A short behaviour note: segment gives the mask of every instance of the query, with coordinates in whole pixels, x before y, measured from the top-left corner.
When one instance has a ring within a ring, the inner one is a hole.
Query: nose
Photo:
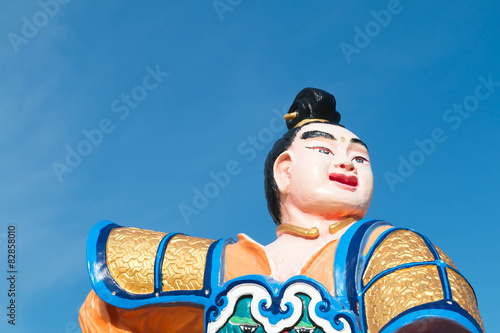
[[[347,160],[343,162],[339,164],[338,163],[338,168],[339,167],[346,170],[347,171],[354,171],[355,169],[355,167],[351,160]]]

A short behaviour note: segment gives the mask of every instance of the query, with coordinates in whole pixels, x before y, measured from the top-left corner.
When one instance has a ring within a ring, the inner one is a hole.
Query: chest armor
[[[475,333],[484,332],[474,293],[470,285],[447,256],[424,236],[411,230],[400,228],[392,228],[382,234],[365,257],[362,252],[372,231],[389,223],[376,220],[362,220],[350,227],[340,240],[335,255],[334,272],[335,294],[331,295],[322,284],[301,274],[283,283],[261,275],[247,275],[224,282],[224,255],[226,245],[235,242],[231,239],[213,240],[177,234],[122,227],[104,220],[92,229],[87,242],[87,257],[89,273],[94,290],[102,300],[114,306],[129,309],[153,306],[166,306],[189,305],[204,308],[205,331],[211,333],[221,332],[316,333],[364,333],[393,332],[405,325],[421,319],[438,317],[453,320]]]

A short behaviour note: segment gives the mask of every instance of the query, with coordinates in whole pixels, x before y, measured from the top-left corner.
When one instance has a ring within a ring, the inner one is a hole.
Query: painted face
[[[368,151],[365,144],[355,135],[345,128],[329,124],[313,123],[304,126],[300,129],[288,151],[283,154],[289,154],[288,185],[284,187],[288,200],[297,208],[305,212],[319,215],[329,218],[335,218],[349,216],[361,218],[366,214],[371,201],[373,189],[373,178]]]

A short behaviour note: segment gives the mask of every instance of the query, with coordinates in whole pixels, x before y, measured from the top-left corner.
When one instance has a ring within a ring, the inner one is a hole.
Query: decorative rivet
[[[114,292],[113,290],[112,295],[115,296],[116,294],[115,290]]]

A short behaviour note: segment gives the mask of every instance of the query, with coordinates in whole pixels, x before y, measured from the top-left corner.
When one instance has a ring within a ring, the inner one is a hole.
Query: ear
[[[280,192],[280,193],[284,194],[288,193],[289,186],[290,180],[290,175],[289,171],[292,161],[292,157],[290,151],[286,151],[279,155],[274,164],[273,170],[275,181]]]

